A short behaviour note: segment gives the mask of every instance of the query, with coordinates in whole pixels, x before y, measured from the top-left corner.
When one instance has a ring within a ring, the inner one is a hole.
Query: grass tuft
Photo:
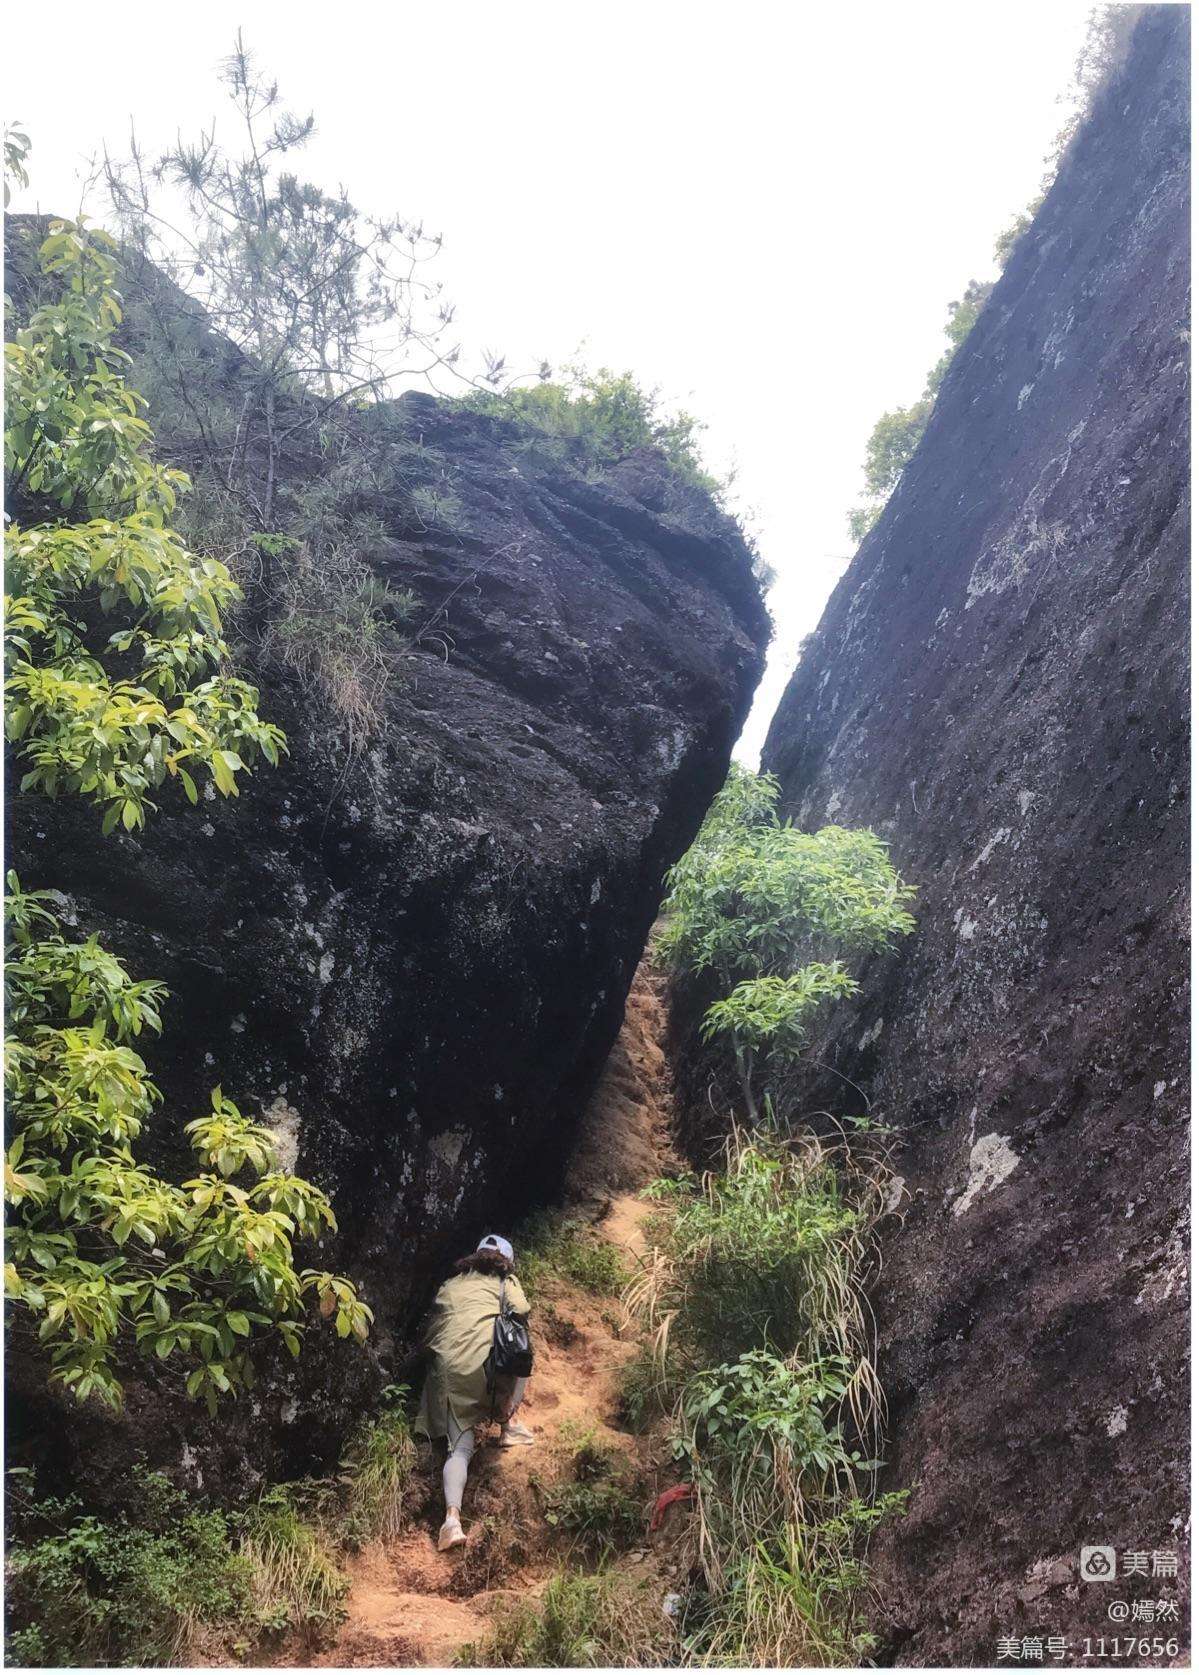
[[[375,1540],[395,1538],[408,1520],[407,1496],[417,1461],[417,1447],[403,1405],[409,1392],[405,1386],[389,1386],[383,1391],[384,1405],[381,1412],[360,1426],[349,1442],[342,1463],[343,1507],[340,1523],[341,1538],[354,1549]]]
[[[412,594],[390,588],[349,547],[339,546],[314,556],[305,545],[287,541],[288,552],[275,555],[272,571],[273,614],[263,633],[263,655],[293,673],[304,692],[320,701],[352,756],[385,729],[387,700],[397,659],[405,647],[398,627],[411,616],[415,604]],[[259,537],[260,542],[288,540],[283,537]]]
[[[538,1601],[522,1601],[503,1611],[486,1637],[463,1647],[455,1660],[458,1667],[507,1668],[656,1667],[678,1662],[677,1639],[671,1619],[665,1615],[655,1589],[602,1569],[591,1574],[563,1570],[550,1579]]]
[[[870,1587],[860,1556],[865,1538],[883,1516],[901,1509],[905,1495],[872,1497],[882,1419],[870,1321],[859,1287],[884,1181],[881,1172],[805,1133],[791,1134],[737,1129],[727,1143],[724,1165],[698,1182],[656,1182],[646,1193],[660,1205],[655,1248],[625,1292],[626,1308],[643,1323],[647,1342],[627,1373],[625,1404],[635,1419],[668,1410],[670,1444],[682,1479],[693,1484],[693,1511],[683,1543],[693,1579],[679,1614],[686,1661],[696,1665],[832,1666],[861,1662],[871,1645],[863,1620]]]
[[[293,1491],[279,1485],[268,1490],[240,1515],[240,1554],[249,1567],[261,1626],[276,1630],[296,1628],[309,1640],[337,1624],[343,1614],[342,1602],[350,1584],[323,1533],[303,1516]]]
[[[583,1222],[560,1214],[542,1213],[528,1221],[517,1233],[516,1242],[521,1283],[530,1299],[553,1288],[556,1281],[568,1280],[594,1295],[618,1296],[629,1282],[629,1274],[616,1248]]]

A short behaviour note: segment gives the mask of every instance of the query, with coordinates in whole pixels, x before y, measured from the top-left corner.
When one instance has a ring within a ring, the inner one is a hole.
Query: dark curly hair
[[[458,1274],[473,1271],[505,1278],[514,1273],[515,1265],[497,1251],[486,1250],[474,1252],[457,1260],[453,1265],[453,1272]]]

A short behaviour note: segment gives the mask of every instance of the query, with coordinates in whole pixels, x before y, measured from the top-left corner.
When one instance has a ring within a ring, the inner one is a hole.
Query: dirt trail
[[[496,1427],[475,1453],[463,1509],[468,1545],[454,1554],[439,1554],[435,1542],[441,1502],[434,1491],[425,1514],[393,1541],[365,1552],[350,1562],[351,1587],[345,1620],[330,1646],[302,1660],[320,1667],[449,1666],[462,1647],[486,1634],[497,1603],[536,1595],[563,1556],[562,1541],[545,1521],[536,1487],[561,1477],[582,1432],[636,1464],[648,1511],[658,1487],[650,1462],[639,1458],[639,1441],[620,1425],[620,1371],[638,1345],[622,1335],[618,1300],[597,1297],[560,1278],[535,1300],[532,1320],[537,1364],[521,1416],[537,1437],[535,1447],[500,1449]],[[659,1042],[662,1023],[660,982],[644,962],[635,981],[621,1035],[585,1118],[570,1187],[573,1203],[594,1217],[595,1230],[622,1252],[631,1270],[646,1247],[642,1227],[648,1208],[635,1191],[668,1163],[670,1090]],[[644,1552],[626,1562],[644,1562]]]

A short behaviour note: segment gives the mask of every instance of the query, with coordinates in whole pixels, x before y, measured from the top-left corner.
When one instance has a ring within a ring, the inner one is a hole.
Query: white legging
[[[443,1469],[443,1485],[446,1508],[461,1509],[469,1466],[476,1444],[475,1430],[469,1427],[463,1430],[459,1430],[451,1412],[448,1416],[447,1456]],[[512,1384],[512,1392],[505,1416],[505,1422],[513,1417],[521,1404],[528,1382],[527,1378],[516,1378]],[[497,1396],[502,1408],[505,1381],[497,1380]]]

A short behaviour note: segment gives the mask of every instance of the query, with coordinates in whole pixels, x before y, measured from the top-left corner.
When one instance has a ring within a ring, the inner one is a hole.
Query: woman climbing
[[[433,1359],[425,1382],[415,1428],[418,1435],[447,1441],[447,1455],[443,1471],[446,1516],[438,1537],[438,1549],[445,1552],[466,1542],[459,1517],[469,1464],[478,1438],[493,1418],[501,1420],[500,1446],[530,1446],[535,1440],[533,1433],[515,1418],[529,1380],[498,1374],[489,1387],[487,1360],[492,1349],[495,1324],[502,1307],[519,1316],[528,1316],[529,1304],[515,1275],[513,1245],[499,1235],[487,1234],[474,1253],[460,1259],[434,1299],[425,1341]]]

